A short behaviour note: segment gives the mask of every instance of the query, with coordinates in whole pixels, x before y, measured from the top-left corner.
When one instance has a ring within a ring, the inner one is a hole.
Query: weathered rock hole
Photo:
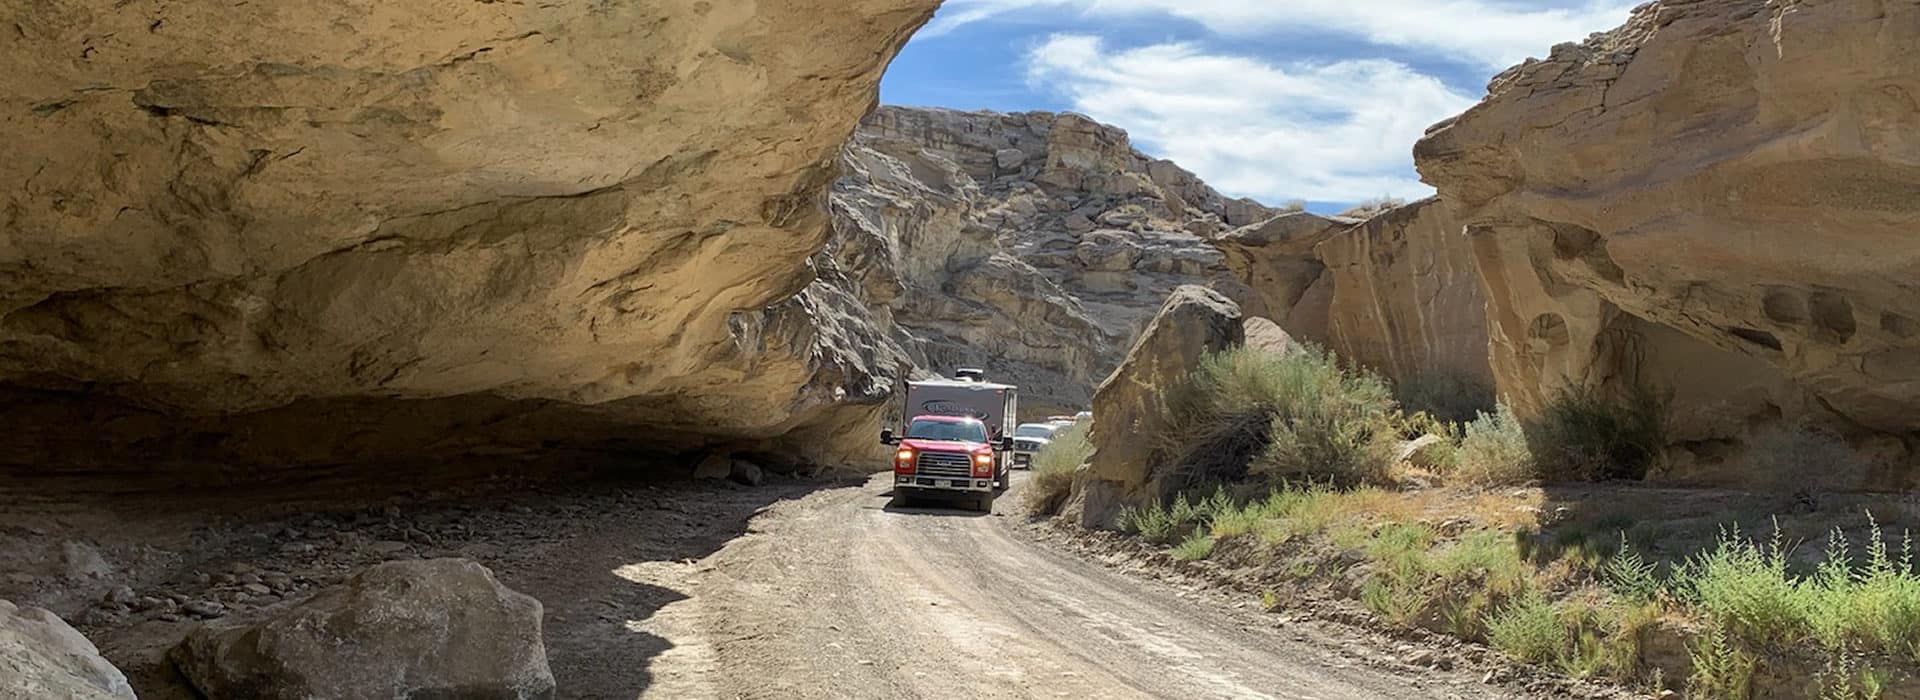
[[[1560,315],[1553,313],[1548,313],[1536,317],[1531,323],[1528,334],[1531,339],[1543,340],[1550,346],[1555,347],[1566,346],[1570,341],[1570,332],[1565,321]]]
[[[1784,350],[1781,342],[1774,334],[1754,329],[1734,327],[1726,330],[1729,334],[1748,343],[1764,347],[1776,352]]]
[[[1553,251],[1556,258],[1565,261],[1578,261],[1602,279],[1611,283],[1618,284],[1624,281],[1624,270],[1613,261],[1607,248],[1605,239],[1591,229],[1555,223],[1551,226],[1553,233]]]
[[[1763,312],[1768,319],[1778,323],[1796,325],[1805,323],[1808,319],[1807,301],[1797,290],[1777,288],[1768,291],[1763,298]]]
[[[1899,314],[1888,312],[1882,314],[1880,324],[1883,331],[1900,339],[1910,339],[1920,334],[1920,322]]]
[[[1839,293],[1828,291],[1816,291],[1810,296],[1811,318],[1814,325],[1814,334],[1817,339],[1836,344],[1843,344],[1849,341],[1858,331],[1851,303]]]

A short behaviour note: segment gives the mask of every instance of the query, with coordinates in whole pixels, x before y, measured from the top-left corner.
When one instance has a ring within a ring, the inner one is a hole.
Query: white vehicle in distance
[[[1014,435],[1013,467],[1018,468],[1031,468],[1032,460],[1037,453],[1048,445],[1057,433],[1071,424],[1060,422],[1048,422],[1046,423],[1028,423],[1017,426]]]

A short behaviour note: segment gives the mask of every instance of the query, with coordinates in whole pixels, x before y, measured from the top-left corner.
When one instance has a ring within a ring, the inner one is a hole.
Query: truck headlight
[[[974,461],[977,466],[991,466],[994,458],[992,454],[988,453],[974,454]]]
[[[897,464],[903,466],[907,466],[912,464],[915,456],[914,450],[910,448],[901,448],[896,452],[895,459]]]

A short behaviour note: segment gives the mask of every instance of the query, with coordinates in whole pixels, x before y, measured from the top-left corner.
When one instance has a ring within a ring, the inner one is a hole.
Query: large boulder
[[[509,700],[553,697],[555,688],[541,635],[542,607],[537,600],[502,586],[487,569],[472,561],[447,559],[385,563],[362,571],[340,587],[325,590],[307,600],[252,622],[214,623],[193,632],[170,654],[178,668],[194,687],[207,697],[281,699],[406,697],[449,697]]]
[[[347,0],[226,4],[62,0],[12,4],[0,60],[9,67],[0,134],[10,146],[0,180],[0,418],[24,436],[0,449],[0,465],[31,465],[37,477],[187,468],[271,477],[274,470],[544,445],[546,440],[631,440],[666,449],[780,438],[802,427],[846,423],[845,406],[873,417],[896,379],[897,366],[834,343],[870,336],[863,315],[826,299],[798,298],[815,276],[808,260],[829,237],[823,196],[835,173],[835,159],[860,117],[872,108],[882,71],[939,0],[821,0],[648,3],[524,3],[421,0],[379,6]]]
[[[1501,74],[1483,103],[1431,131],[1415,150],[1419,169],[1470,231],[1487,285],[1495,377],[1523,414],[1536,412],[1562,387],[1582,385],[1615,392],[1637,382],[1674,390],[1676,459],[1723,462],[1720,482],[1740,482],[1740,450],[1762,429],[1783,422],[1810,422],[1892,450],[1907,467],[1877,470],[1866,486],[1905,488],[1914,485],[1909,438],[1920,426],[1920,260],[1920,168],[1920,56],[1911,39],[1920,33],[1920,6],[1871,0],[1761,4],[1735,0],[1665,1],[1642,6],[1626,25]],[[1807,478],[1822,479],[1818,465],[1809,465]]]
[[[38,698],[69,700],[133,700],[135,696],[124,675],[103,657],[91,642],[51,612],[33,607],[19,607],[8,601],[0,600],[0,697],[25,699]]]
[[[1153,500],[1163,494],[1153,480],[1155,461],[1160,455],[1158,438],[1167,430],[1168,410],[1165,399],[1171,389],[1187,379],[1205,355],[1226,350],[1243,343],[1244,333],[1240,307],[1219,293],[1199,286],[1182,286],[1172,293],[1119,368],[1101,384],[1093,399],[1092,455],[1085,470],[1077,476],[1068,512],[1088,528],[1110,527],[1122,506]]]

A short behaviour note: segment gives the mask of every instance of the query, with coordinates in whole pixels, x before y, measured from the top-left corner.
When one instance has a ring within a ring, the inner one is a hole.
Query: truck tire
[[[993,508],[994,500],[993,494],[987,494],[976,497],[974,505],[974,509],[978,512],[990,514]]]

